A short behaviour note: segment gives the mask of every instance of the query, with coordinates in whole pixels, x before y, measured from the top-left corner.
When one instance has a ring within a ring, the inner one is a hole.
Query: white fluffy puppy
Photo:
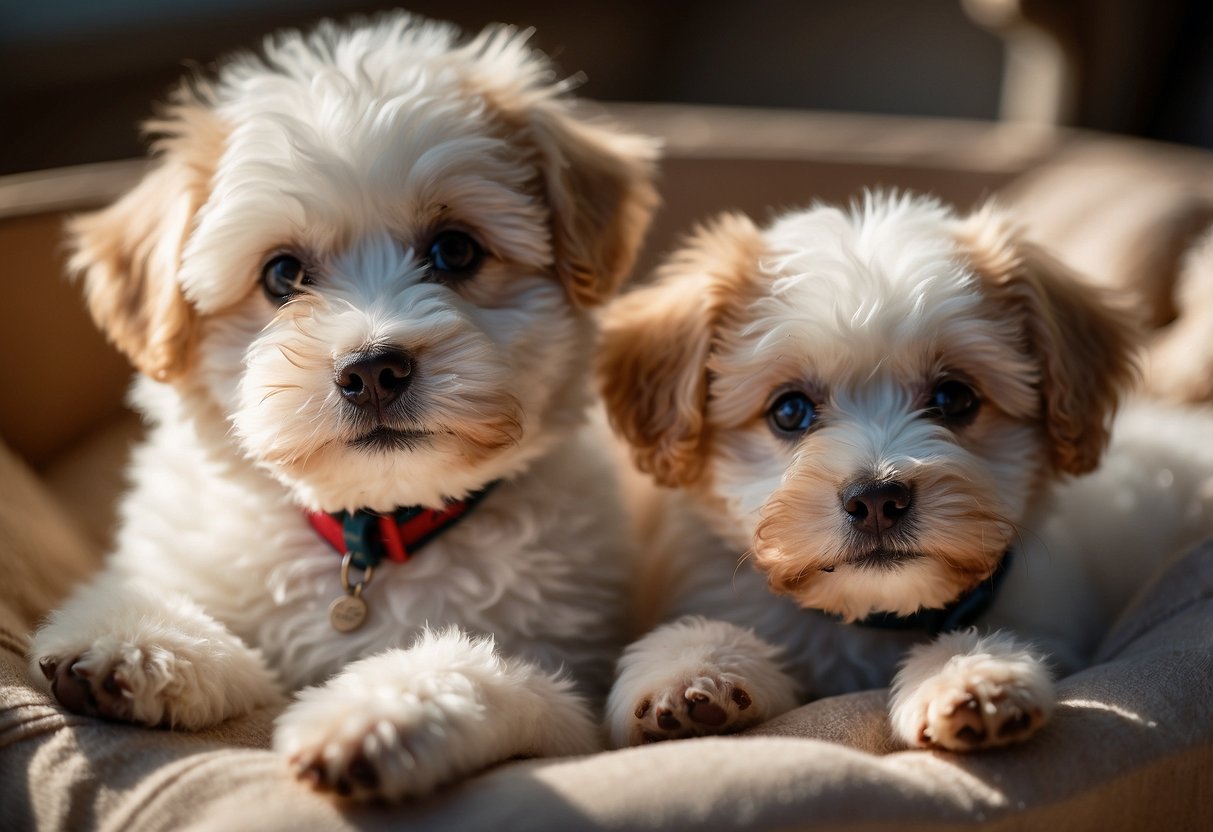
[[[668,494],[649,557],[648,601],[667,622],[627,650],[609,705],[610,732],[618,745],[736,730],[792,707],[801,698],[893,684],[891,723],[906,744],[967,750],[1022,740],[1046,722],[1056,703],[1048,665],[1073,670],[1086,660],[1113,613],[1165,556],[1213,530],[1213,420],[1209,415],[1133,408],[1116,422],[1114,444],[1097,473],[1073,480],[1099,466],[1120,392],[1132,376],[1131,337],[1121,320],[993,209],[962,218],[932,199],[875,195],[849,211],[824,206],[786,215],[765,230],[733,214],[704,227],[664,266],[654,284],[616,301],[605,327],[601,370],[610,418],[632,447],[639,468],[680,491]]]
[[[577,119],[545,58],[526,46],[526,34],[498,26],[462,43],[453,27],[395,14],[349,27],[325,23],[309,34],[286,32],[223,64],[213,79],[184,85],[155,123],[158,157],[140,185],[110,208],[72,223],[73,259],[97,322],[142,371],[131,398],[152,425],[148,441],[136,451],[116,549],[100,576],[51,616],[32,641],[32,668],[72,711],[148,725],[201,728],[244,713],[309,684],[277,722],[274,743],[311,780],[340,792],[394,798],[416,794],[510,756],[579,753],[600,745],[590,702],[606,691],[622,637],[623,555],[609,469],[582,434],[594,327],[589,310],[612,294],[628,271],[655,202],[652,143]]]

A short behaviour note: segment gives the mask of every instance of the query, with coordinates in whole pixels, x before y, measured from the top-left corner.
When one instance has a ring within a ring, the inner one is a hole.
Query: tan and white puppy
[[[742,216],[726,215],[701,229],[662,267],[654,283],[615,302],[605,325],[600,370],[610,418],[642,469],[671,491],[657,510],[665,519],[648,552],[647,600],[662,625],[627,650],[609,705],[610,730],[617,745],[737,730],[814,697],[893,683],[891,723],[906,744],[966,750],[1022,740],[1044,724],[1056,704],[1049,667],[1071,670],[1085,662],[1110,617],[1165,556],[1213,530],[1213,419],[1207,414],[1134,407],[1116,421],[1112,449],[1103,457],[1120,392],[1132,378],[1132,338],[1121,319],[992,208],[964,218],[930,198],[871,194],[849,211],[825,206],[788,214],[762,230]]]
[[[589,311],[612,295],[627,273],[654,206],[652,143],[579,119],[547,60],[526,45],[527,34],[496,26],[466,41],[451,27],[398,13],[347,27],[325,22],[308,35],[290,31],[267,39],[263,54],[234,56],[212,78],[185,84],[155,122],[157,158],[140,185],[116,204],[72,223],[73,259],[96,321],[142,372],[131,396],[152,427],[135,454],[116,549],[101,575],[50,617],[32,640],[32,667],[70,710],[140,724],[199,729],[242,714],[310,684],[278,719],[273,744],[318,785],[361,796],[411,797],[510,756],[585,753],[601,744],[591,702],[605,694],[622,641],[623,549],[609,466],[582,433],[595,328]],[[494,483],[484,500],[408,560],[343,572],[342,557],[310,525],[303,512],[391,513],[401,506],[440,510]],[[329,621],[335,597],[353,605]]]

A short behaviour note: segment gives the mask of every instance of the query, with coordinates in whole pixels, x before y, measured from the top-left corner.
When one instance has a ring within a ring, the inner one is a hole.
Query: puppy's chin
[[[422,429],[398,428],[380,425],[359,434],[346,442],[347,448],[372,453],[378,452],[388,454],[395,452],[421,450],[433,441],[433,433]]]
[[[755,563],[764,571],[773,590],[791,597],[801,606],[838,615],[849,622],[877,613],[886,612],[907,616],[921,609],[942,608],[988,577],[997,566],[997,558],[991,559],[988,571],[973,569],[959,570],[948,565],[942,557],[909,550],[867,550],[850,555],[840,561],[830,560],[831,566],[809,566],[808,562],[789,557],[781,551],[767,547],[755,550]]]
[[[447,498],[460,498],[478,490],[496,480],[517,473],[537,451],[533,443],[513,442],[491,453],[483,446],[471,446],[461,437],[449,432],[400,431],[387,428],[378,428],[347,441],[330,441],[305,457],[261,465],[288,489],[295,502],[306,508],[331,512],[361,509],[387,512],[401,506],[420,505],[439,508]]]
[[[892,532],[879,541],[859,536],[837,517],[837,512],[812,511],[812,493],[784,492],[765,506],[752,537],[753,562],[766,577],[773,591],[793,597],[801,606],[836,614],[849,621],[882,611],[906,616],[920,609],[942,608],[991,575],[1014,538],[1013,526],[994,514],[964,517],[956,514],[917,518],[916,528]],[[948,501],[936,500],[937,508]]]
[[[344,453],[358,459],[369,456],[386,463],[391,457],[404,455],[413,464],[427,464],[426,458],[433,455],[457,459],[460,466],[472,468],[483,465],[490,465],[495,457],[519,445],[523,438],[524,430],[517,403],[504,396],[503,412],[495,416],[486,413],[481,421],[466,423],[451,419],[444,422],[412,419],[371,420],[342,427],[329,440],[318,443],[334,445],[334,454]],[[302,454],[286,452],[276,460],[283,468],[296,470],[301,474],[307,473],[309,452]]]

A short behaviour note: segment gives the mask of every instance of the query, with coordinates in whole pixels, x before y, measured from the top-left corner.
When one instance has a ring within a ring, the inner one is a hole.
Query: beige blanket
[[[314,793],[293,779],[283,761],[267,750],[272,713],[265,712],[195,734],[141,729],[65,714],[26,682],[25,636],[35,619],[95,563],[95,551],[27,469],[0,446],[0,820],[0,829],[377,829],[512,830],[741,828],[918,829],[963,826],[1033,830],[1213,829],[1213,541],[1172,566],[1107,637],[1095,666],[1060,682],[1061,703],[1053,723],[1023,747],[967,756],[895,749],[884,720],[885,690],[816,701],[740,737],[689,740],[570,759],[521,761],[500,766],[431,800],[405,806],[353,806]]]

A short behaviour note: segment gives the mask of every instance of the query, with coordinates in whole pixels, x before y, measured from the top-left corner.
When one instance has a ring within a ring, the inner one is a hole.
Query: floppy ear
[[[1110,424],[1122,395],[1137,376],[1136,351],[1138,340],[1129,316],[1111,307],[1101,293],[1044,249],[1021,239],[1018,228],[988,205],[963,221],[957,238],[991,299],[1020,321],[1026,344],[1041,370],[1040,388],[1043,425],[1050,443],[1050,458],[1055,471],[1081,475],[1096,467],[1109,439]]]
[[[474,63],[465,83],[480,93],[506,134],[535,159],[541,178],[540,190],[552,214],[552,239],[557,275],[573,303],[584,308],[600,305],[611,298],[629,274],[658,199],[654,183],[658,141],[626,133],[578,116],[574,102],[564,95],[571,84],[554,81],[557,72],[545,55],[527,45],[533,31],[492,24],[463,47]]]
[[[615,430],[630,443],[637,468],[652,475],[659,484],[673,487],[693,484],[702,477],[709,437],[705,422],[708,391],[708,362],[718,328],[731,312],[743,308],[754,292],[756,270],[762,242],[758,229],[743,215],[725,215],[697,230],[685,248],[673,255],[659,271],[655,283],[625,295],[608,308],[604,322],[597,369],[608,416]]]
[[[210,182],[225,138],[213,113],[182,87],[163,117],[148,123],[145,128],[161,135],[153,147],[160,158],[135,188],[106,209],[71,219],[67,228],[71,253],[69,268],[83,279],[87,304],[95,322],[140,371],[159,380],[171,379],[187,365],[195,313],[181,292],[177,276],[182,251],[197,212],[209,195]]]
[[[528,114],[529,135],[539,153],[545,193],[553,215],[553,241],[557,273],[573,302],[582,307],[595,307],[612,298],[629,274],[659,198],[654,185],[657,142],[575,118],[564,101],[556,99],[539,102]]]

